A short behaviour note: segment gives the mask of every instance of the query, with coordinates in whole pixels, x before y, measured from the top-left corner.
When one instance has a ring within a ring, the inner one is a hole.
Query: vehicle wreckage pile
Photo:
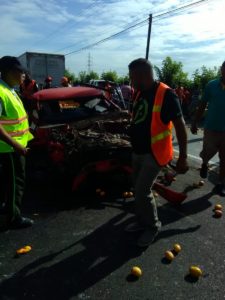
[[[131,147],[128,134],[130,121],[129,113],[120,111],[122,112],[112,112],[102,116],[91,118],[73,123],[69,125],[55,127],[51,129],[49,139],[51,142],[50,148],[56,149],[58,144],[58,149],[64,150],[64,158],[66,162],[72,166],[74,171],[80,169],[85,164],[95,161],[107,159],[119,159],[123,161],[130,161]]]

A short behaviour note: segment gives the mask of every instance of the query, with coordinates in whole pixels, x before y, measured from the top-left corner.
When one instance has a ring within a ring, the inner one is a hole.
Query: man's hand
[[[179,158],[176,164],[176,169],[177,173],[181,174],[185,174],[189,169],[188,162],[187,163],[187,158],[185,157],[179,157]]]
[[[26,148],[22,146],[18,143],[15,143],[15,145],[13,145],[13,147],[16,153],[20,154],[18,155],[26,156],[28,152],[28,148]]]
[[[197,133],[198,135],[198,128],[196,123],[192,123],[190,130],[191,130],[191,133],[196,135]]]

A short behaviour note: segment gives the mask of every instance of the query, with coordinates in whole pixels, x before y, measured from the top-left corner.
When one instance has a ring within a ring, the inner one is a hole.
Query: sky
[[[225,59],[225,20],[224,16],[225,6],[225,0],[210,0],[179,13],[169,15],[165,18],[156,17],[157,15],[196,1],[195,0],[85,0],[4,0],[0,0],[1,23],[0,48],[0,56],[9,55],[18,56],[27,51],[62,54],[66,54],[80,49],[105,38],[143,20],[147,19],[149,14],[153,13],[153,18],[149,60],[155,65],[160,67],[163,60],[167,56],[171,56],[174,60],[182,62],[185,70],[191,76],[195,70],[203,65],[208,67],[219,66]],[[75,74],[88,70],[88,57],[90,52],[91,69],[100,73],[104,71],[115,70],[122,76],[127,74],[127,65],[134,59],[145,56],[148,26],[147,22],[139,26],[95,47],[75,53],[66,56],[66,67]]]

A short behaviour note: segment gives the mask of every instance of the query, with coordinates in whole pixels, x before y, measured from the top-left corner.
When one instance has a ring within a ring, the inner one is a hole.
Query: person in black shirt
[[[130,232],[142,231],[142,234],[138,240],[138,246],[145,247],[152,243],[157,235],[161,227],[161,223],[158,218],[156,202],[152,193],[151,188],[159,173],[162,166],[157,159],[152,146],[152,135],[151,128],[156,95],[160,86],[160,82],[155,81],[153,75],[153,71],[151,63],[145,59],[138,59],[130,63],[129,68],[130,79],[135,90],[133,105],[132,121],[130,133],[131,137],[131,142],[133,149],[133,164],[135,191],[135,210],[137,218],[137,222],[128,226],[126,230]],[[159,124],[154,124],[156,128],[162,126],[162,124],[169,125],[171,121],[175,128],[180,152],[176,167],[178,173],[186,173],[188,169],[187,158],[187,135],[181,109],[179,100],[175,93],[168,87],[165,92],[162,104],[160,108],[160,119]],[[172,133],[168,129],[170,136],[166,138],[172,138]],[[162,153],[167,155],[167,150]],[[159,137],[159,139],[164,139],[164,137]],[[173,149],[168,149],[168,152]]]

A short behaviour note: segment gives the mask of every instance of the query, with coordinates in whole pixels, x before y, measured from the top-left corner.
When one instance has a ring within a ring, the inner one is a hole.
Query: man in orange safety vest
[[[138,240],[138,246],[145,247],[152,243],[157,235],[161,227],[161,223],[158,218],[156,202],[152,193],[151,189],[162,167],[167,165],[173,158],[172,131],[172,125],[174,125],[179,146],[179,156],[176,167],[178,173],[186,173],[188,169],[187,158],[187,136],[179,100],[176,94],[164,83],[155,81],[153,75],[153,69],[151,63],[147,60],[141,58],[133,61],[129,65],[129,71],[131,83],[134,88],[133,111],[131,129],[131,142],[133,149],[133,166],[135,190],[135,211],[137,218],[137,222],[129,225],[126,229],[129,232],[135,232],[140,231],[142,233]]]

